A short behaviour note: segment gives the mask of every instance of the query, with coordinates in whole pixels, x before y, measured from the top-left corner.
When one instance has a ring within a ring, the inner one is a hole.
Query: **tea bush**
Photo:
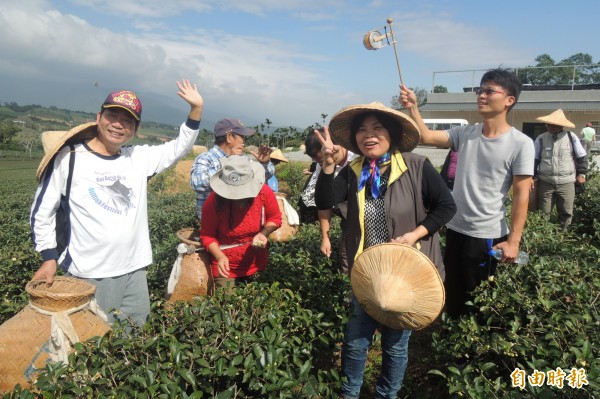
[[[22,308],[28,299],[23,289],[26,282],[31,275],[32,271],[39,267],[38,257],[33,250],[29,225],[29,211],[35,189],[35,180],[31,181],[18,179],[6,181],[0,185],[0,198],[2,198],[2,206],[0,210],[0,274],[2,278],[2,283],[0,287],[0,324]]]
[[[258,398],[275,397],[282,398],[331,397],[340,379],[336,369],[314,370],[314,359],[320,352],[316,349],[325,331],[331,328],[331,323],[325,322],[322,315],[302,307],[299,294],[274,284],[250,283],[228,296],[218,291],[215,296],[184,304],[168,305],[163,302],[155,303],[151,319],[143,329],[137,330],[135,338],[131,339],[118,329],[104,337],[77,347],[77,353],[70,355],[70,365],[48,366],[40,376],[32,393],[55,397],[78,397],[82,396],[132,398]]]
[[[600,298],[600,274],[598,270],[600,251],[594,243],[597,239],[597,235],[581,232],[589,230],[589,225],[576,223],[573,232],[565,234],[557,226],[544,221],[540,214],[529,214],[523,248],[530,253],[530,264],[523,266],[500,264],[496,278],[485,282],[477,289],[471,305],[473,312],[457,321],[444,320],[442,329],[433,335],[433,347],[444,367],[430,371],[446,379],[449,394],[474,398],[589,398],[600,397],[600,313],[598,305]],[[513,387],[512,373],[515,369],[524,370],[530,377],[535,370],[542,372],[554,371],[560,367],[568,376],[572,369],[584,369],[589,385],[572,388],[565,379],[563,389],[545,383],[540,386],[532,386],[527,380],[523,389]],[[588,187],[588,194],[597,197],[600,191],[596,182]],[[596,225],[599,221],[587,219],[597,211],[593,210],[582,217]]]
[[[78,344],[69,365],[49,364],[40,372],[38,382],[29,389],[17,388],[5,397],[19,398],[56,397],[269,398],[335,398],[339,392],[339,348],[347,315],[348,278],[334,270],[334,262],[319,254],[319,226],[306,224],[289,243],[272,243],[269,250],[269,267],[254,280],[228,296],[220,294],[187,304],[168,305],[162,299],[179,241],[175,234],[180,228],[197,227],[194,196],[191,191],[173,192],[166,190],[170,172],[151,179],[149,199],[149,220],[154,262],[149,268],[148,279],[153,307],[149,323],[129,336],[119,325],[105,337]],[[458,320],[441,320],[425,331],[414,332],[409,349],[412,355],[400,397],[418,399],[462,397],[478,398],[600,398],[600,321],[599,240],[600,206],[595,200],[600,194],[597,181],[591,178],[586,192],[577,198],[573,229],[566,234],[534,213],[529,215],[522,247],[530,253],[531,261],[527,266],[501,265],[494,280],[485,282],[477,289],[471,306],[473,313]],[[0,322],[7,320],[27,303],[23,287],[41,262],[31,245],[28,217],[35,186],[34,176],[3,175],[0,192],[3,203],[0,215]],[[566,385],[561,389],[546,385],[535,387],[527,383],[523,390],[512,386],[510,374],[518,368],[530,375],[536,370],[545,372],[560,367],[568,374],[572,368],[586,370],[588,384],[576,390]],[[289,194],[299,193],[305,177],[300,172],[305,165],[291,163],[284,181],[291,186]],[[370,358],[362,397],[369,397],[380,359],[376,339],[374,353]],[[330,237],[335,250],[339,229],[335,218]]]

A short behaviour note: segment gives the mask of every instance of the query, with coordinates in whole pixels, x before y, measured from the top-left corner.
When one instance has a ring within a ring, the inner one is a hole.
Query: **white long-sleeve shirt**
[[[58,254],[56,248],[55,216],[60,202],[61,195],[65,195],[69,166],[70,150],[68,146],[60,150],[54,161],[50,163],[35,194],[30,220],[35,250],[41,252],[43,260],[58,259],[61,266],[75,276],[86,278],[102,278],[120,276],[147,266],[153,262],[149,234],[147,204],[147,184],[148,178],[170,167],[191,150],[198,133],[198,122],[189,120],[181,126],[178,138],[164,144],[155,146],[143,145],[122,147],[120,155],[106,156],[95,153],[85,143],[74,145],[75,163],[70,194],[70,209],[71,233],[68,248],[63,254]]]

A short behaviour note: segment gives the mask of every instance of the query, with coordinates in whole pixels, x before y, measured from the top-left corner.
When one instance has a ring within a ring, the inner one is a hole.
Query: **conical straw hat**
[[[276,149],[271,152],[270,157],[272,159],[277,160],[288,163],[290,161],[286,158],[285,157],[280,149]]]
[[[79,125],[68,131],[49,131],[43,132],[41,138],[45,154],[39,165],[36,173],[36,177],[39,182],[44,172],[50,161],[59,150],[71,140],[80,141],[93,137],[96,133],[97,122],[90,122],[88,123]]]
[[[418,250],[405,244],[386,243],[373,246],[364,251],[356,260],[351,271],[351,282],[353,291],[359,302],[370,316],[382,324],[391,328],[417,330],[424,328],[433,322],[440,314],[444,305],[445,293],[442,280],[434,265],[429,258]]]
[[[575,126],[572,122],[567,119],[562,109],[557,109],[557,110],[548,115],[543,116],[536,118],[537,121],[549,124],[556,125],[569,128],[575,128]]]
[[[332,118],[329,124],[329,131],[335,142],[345,148],[356,154],[360,154],[360,150],[351,137],[351,125],[355,117],[366,112],[373,112],[388,115],[394,121],[394,125],[388,133],[392,136],[399,135],[398,142],[400,152],[410,152],[416,147],[420,140],[420,133],[417,125],[411,118],[400,111],[390,108],[379,102],[374,102],[367,104],[359,104],[346,107],[337,112]]]

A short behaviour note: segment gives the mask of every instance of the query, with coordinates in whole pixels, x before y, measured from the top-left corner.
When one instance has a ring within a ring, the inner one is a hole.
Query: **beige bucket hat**
[[[408,116],[401,112],[385,106],[380,102],[373,102],[369,104],[359,104],[346,107],[336,113],[332,118],[329,124],[329,130],[336,143],[356,154],[360,154],[360,150],[354,143],[351,137],[350,129],[352,122],[356,116],[366,112],[373,112],[385,114],[391,117],[397,123],[397,128],[389,132],[390,136],[401,134],[399,152],[410,152],[417,146],[420,140],[420,134],[416,123]]]
[[[79,125],[68,131],[47,131],[42,133],[41,138],[45,154],[38,167],[36,174],[36,178],[39,182],[44,172],[50,161],[61,148],[69,142],[80,142],[88,138],[93,138],[96,134],[97,122],[90,122],[85,124]]]
[[[226,158],[220,158],[221,168],[210,180],[210,186],[213,191],[221,197],[233,200],[256,197],[265,183],[265,173],[264,168],[259,162],[252,162],[246,155],[233,155]]]
[[[557,109],[557,110],[548,115],[536,118],[537,121],[549,124],[556,125],[569,128],[575,128],[575,126],[572,122],[567,119],[562,109]]]
[[[386,326],[397,329],[419,330],[425,328],[435,320],[441,312],[445,301],[445,292],[442,280],[435,266],[428,257],[413,247],[404,244],[387,243],[368,247],[356,260],[351,271],[351,282],[353,291],[357,299],[367,313],[377,321]]]

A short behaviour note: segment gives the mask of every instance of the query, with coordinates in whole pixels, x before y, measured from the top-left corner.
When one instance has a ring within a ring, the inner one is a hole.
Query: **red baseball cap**
[[[130,112],[138,122],[141,118],[142,106],[141,102],[135,93],[130,91],[122,90],[120,91],[114,91],[109,94],[102,106],[102,109],[119,107],[124,109]]]

